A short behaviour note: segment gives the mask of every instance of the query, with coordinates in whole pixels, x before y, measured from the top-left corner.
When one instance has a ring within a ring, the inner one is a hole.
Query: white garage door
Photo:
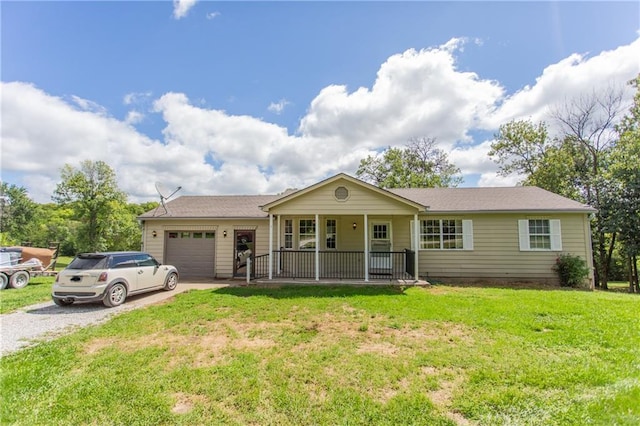
[[[215,233],[212,231],[167,231],[165,235],[166,239],[166,263],[176,266],[181,277],[214,277],[215,247]]]

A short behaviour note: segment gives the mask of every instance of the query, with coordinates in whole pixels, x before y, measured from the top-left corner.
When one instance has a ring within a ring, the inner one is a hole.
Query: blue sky
[[[360,159],[390,146],[403,146],[410,137],[433,136],[462,170],[466,186],[514,185],[518,179],[496,176],[496,166],[485,155],[497,126],[512,119],[547,120],[548,108],[562,101],[613,85],[621,86],[640,72],[640,7],[638,2],[217,2],[205,1],[169,2],[1,2],[2,181],[26,187],[36,201],[48,202],[64,164],[76,165],[86,159],[107,161],[116,171],[120,185],[134,202],[155,199],[154,182],[183,187],[188,194],[275,193],[290,187],[302,187],[339,172],[354,174]]]

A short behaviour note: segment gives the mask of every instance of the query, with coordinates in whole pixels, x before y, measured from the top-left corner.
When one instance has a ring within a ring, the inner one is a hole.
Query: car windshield
[[[105,269],[107,257],[99,255],[79,255],[68,265],[68,269],[88,270],[89,269]]]

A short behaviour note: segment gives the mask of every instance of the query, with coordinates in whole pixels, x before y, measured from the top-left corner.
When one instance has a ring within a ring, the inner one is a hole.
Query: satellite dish
[[[169,213],[167,207],[165,203],[168,200],[179,191],[183,188],[179,186],[174,190],[172,191],[163,186],[160,182],[156,182],[155,185],[156,190],[160,198],[160,204],[156,208],[154,212],[154,217],[161,206],[164,211],[165,212],[160,215],[164,215]]]

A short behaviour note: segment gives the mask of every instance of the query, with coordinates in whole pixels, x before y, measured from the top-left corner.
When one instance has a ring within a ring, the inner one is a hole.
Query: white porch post
[[[269,268],[268,272],[269,276],[269,280],[272,280],[273,276],[273,214],[269,214]]]
[[[281,228],[281,224],[282,220],[281,216],[277,216],[277,247],[278,254],[277,263],[278,267],[277,269],[279,274],[282,272],[281,267],[281,254],[282,256],[281,250],[282,246],[281,241],[281,233],[282,235]]]
[[[414,248],[413,246],[414,254],[414,278],[417,282],[419,279],[419,249],[420,245],[419,236],[419,229],[420,229],[418,220],[418,216],[417,212],[414,216],[414,228],[412,231],[414,234]]]
[[[369,258],[368,235],[368,215],[364,213],[364,258],[365,278],[365,282],[369,282]]]
[[[315,230],[316,235],[315,248],[315,281],[319,281],[320,277],[319,264],[320,266],[319,258],[320,236],[320,229],[321,229],[319,220],[319,216],[317,213],[315,216],[315,225],[316,223]]]

